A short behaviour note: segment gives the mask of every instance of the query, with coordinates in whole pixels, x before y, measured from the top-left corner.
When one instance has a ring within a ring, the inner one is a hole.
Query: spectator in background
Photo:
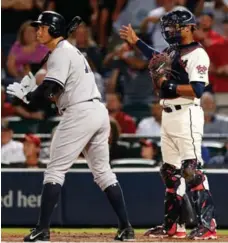
[[[25,160],[24,167],[29,168],[34,168],[45,167],[45,165],[39,162],[39,160],[40,146],[41,142],[39,137],[33,134],[26,134],[24,139],[23,146],[24,144],[23,148],[25,157]]]
[[[16,98],[14,98],[13,103],[13,104],[15,111],[15,115],[19,116],[24,119],[30,119],[39,120],[43,120],[45,116],[44,112],[36,107],[35,107],[31,104],[27,104],[23,102]]]
[[[100,0],[45,0],[44,7],[47,10],[52,10],[57,12],[61,14],[65,19],[67,24],[77,15],[81,17],[86,24],[90,26],[95,18],[95,20],[97,20],[98,12],[98,1]]]
[[[2,50],[1,51],[1,75],[2,85],[4,82],[5,77],[6,79],[6,64],[5,66],[6,62],[6,59],[4,54]]]
[[[220,34],[213,30],[214,19],[214,15],[213,12],[208,11],[204,11],[199,18],[199,20],[198,29],[194,31],[194,36],[195,40],[200,42],[205,48],[207,48],[212,45],[223,42],[224,38]]]
[[[143,139],[140,141],[141,147],[141,158],[149,160],[153,160],[157,163],[154,165],[159,165],[157,164],[161,161],[159,161],[159,151],[158,147],[156,143],[150,139]]]
[[[8,73],[12,76],[19,79],[25,76],[29,71],[33,71],[33,65],[35,65],[39,64],[46,54],[47,54],[48,50],[46,47],[38,43],[36,39],[36,32],[34,28],[30,26],[31,21],[26,21],[28,22],[23,23],[20,28],[18,32],[18,35],[17,40],[13,45],[11,49],[8,57],[7,64]]]
[[[202,95],[201,100],[201,105],[203,109],[204,113],[204,118],[205,122],[204,127],[204,133],[207,134],[217,133],[218,134],[227,134],[228,132],[228,117],[224,117],[220,116],[216,113],[216,105],[214,97],[211,93],[207,92],[206,92]]]
[[[86,56],[85,57],[87,60],[94,75],[96,84],[97,84],[98,89],[101,95],[101,100],[104,104],[105,100],[105,81],[101,74],[97,72],[97,70],[94,64],[89,57],[87,57],[86,53],[82,53]]]
[[[3,24],[2,24],[1,28],[2,40],[1,42],[2,46],[2,50],[5,56],[9,56],[8,55],[9,50],[15,41],[16,39],[16,34],[21,25],[26,21],[30,19],[34,21],[42,10],[39,5],[40,0],[2,0],[1,3],[1,20]]]
[[[114,118],[110,117],[110,130],[109,143],[110,161],[117,159],[127,158],[129,155],[128,153],[129,143],[120,141],[119,142],[120,132],[121,129],[118,123]]]
[[[106,106],[109,112],[109,115],[117,121],[120,127],[120,133],[135,133],[136,131],[136,125],[133,118],[127,114],[121,111],[122,107],[121,98],[117,93],[108,93],[106,96]]]
[[[219,92],[221,97],[224,101],[218,101],[219,103],[223,102],[221,103],[227,104],[227,94],[224,92],[228,92],[228,39],[223,39],[223,41],[221,41],[207,48],[207,52],[210,58],[210,62],[211,62],[209,71],[210,79],[210,83],[212,84],[212,88],[216,95],[217,96],[219,96]],[[217,97],[216,98],[217,101]]]
[[[105,55],[107,50],[108,40],[112,32],[113,22],[116,21],[120,13],[126,5],[128,1],[129,0],[100,0],[99,3],[99,12],[97,28],[97,41],[99,45],[101,48],[103,54]]]
[[[215,0],[210,2],[214,3],[212,6],[214,14],[214,30],[220,34],[222,35],[222,24],[221,24],[224,18],[224,17],[228,17],[228,1],[226,0]]]
[[[50,140],[42,143],[42,146],[40,150],[39,157],[42,160],[50,160],[50,150],[51,142],[53,138],[55,132],[57,128],[57,126],[53,128],[51,134]]]
[[[210,83],[212,84],[212,88],[215,93],[223,93],[228,92],[228,39],[224,39],[223,41],[215,44],[211,46],[207,49],[207,52],[210,58],[210,67],[209,71],[210,79]],[[224,94],[224,101],[227,105],[227,94]]]
[[[35,76],[36,80],[36,84],[39,85],[42,83],[47,73],[46,64],[36,72]]]
[[[183,5],[189,10],[196,16],[199,16],[201,13],[204,7],[204,4],[205,0],[179,0],[179,5]]]
[[[228,141],[226,141],[223,148],[223,153],[212,157],[205,165],[206,168],[228,168]]]
[[[158,101],[156,102],[151,105],[151,117],[149,117],[142,119],[138,125],[137,129],[136,134],[142,136],[160,136],[161,130],[161,124],[162,112],[162,108]]]
[[[6,117],[15,115],[15,110],[11,103],[10,103],[6,101],[6,96],[5,89],[2,85],[1,87],[1,118],[5,118]]]
[[[92,38],[91,34],[90,29],[89,27],[82,23],[73,33],[68,40],[71,44],[76,46],[83,54],[91,60],[96,71],[97,72],[101,73],[102,71],[102,56],[100,50]]]
[[[1,161],[2,167],[8,167],[19,162],[23,162],[25,161],[25,157],[23,151],[23,145],[21,142],[13,140],[13,131],[9,124],[4,124],[6,125],[2,125],[1,130]]]
[[[115,92],[120,93],[122,97],[123,105],[130,105],[136,103],[147,104],[152,102],[153,98],[153,89],[151,79],[148,73],[148,61],[143,57],[141,53],[131,48],[127,43],[123,43],[120,47],[116,48],[113,53],[108,54],[104,61],[105,66],[112,68],[111,74],[107,81],[107,91],[111,93]]]
[[[167,46],[168,48],[168,43],[166,42],[162,36],[161,29],[159,21],[162,16],[166,13],[172,10],[176,10],[179,8],[184,8],[184,7],[179,5],[179,2],[180,1],[174,0],[162,0],[161,2],[161,6],[150,11],[148,15],[143,21],[141,25],[141,30],[145,37],[143,39],[149,44],[159,51],[163,51]],[[178,4],[179,6],[175,6]]]
[[[228,39],[228,18],[225,18],[223,21],[223,37],[225,37],[225,39]]]

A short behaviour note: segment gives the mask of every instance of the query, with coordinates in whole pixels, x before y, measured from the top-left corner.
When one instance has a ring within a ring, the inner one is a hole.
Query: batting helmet
[[[37,21],[33,21],[30,26],[37,27],[40,25],[44,25],[49,26],[49,28],[48,30],[50,35],[54,38],[56,38],[62,36],[64,37],[66,33],[66,26],[65,20],[63,16],[53,11],[43,11],[39,16]]]
[[[184,27],[188,25],[196,26],[196,20],[194,15],[189,11],[184,9],[179,9],[181,10],[176,10],[169,12],[162,17],[161,16],[160,22],[163,36],[166,41],[170,44],[179,44],[181,39],[180,30],[181,27]]]

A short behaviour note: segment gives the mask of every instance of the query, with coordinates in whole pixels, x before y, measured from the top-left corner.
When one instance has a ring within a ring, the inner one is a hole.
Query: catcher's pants
[[[183,160],[192,159],[197,159],[199,163],[203,163],[201,155],[201,145],[203,132],[204,120],[204,116],[203,111],[201,107],[197,105],[192,104],[190,105],[181,105],[181,110],[175,110],[174,106],[170,106],[172,112],[168,113],[163,110],[162,115],[161,141],[162,156],[164,163],[167,163],[173,165],[177,168],[180,169]]]
[[[108,140],[110,129],[110,125],[108,112],[104,105],[95,99],[92,101],[84,102],[67,108],[64,112],[61,120],[54,134],[50,150],[50,162],[47,166],[44,178],[44,184],[52,182],[63,185],[65,176],[65,174],[72,165],[77,159],[82,151],[92,172],[94,177],[94,181],[99,185],[102,190],[117,182],[116,176],[111,170],[109,162],[109,149]]]

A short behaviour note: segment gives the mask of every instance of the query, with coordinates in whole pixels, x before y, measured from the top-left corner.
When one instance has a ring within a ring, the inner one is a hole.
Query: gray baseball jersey
[[[45,78],[52,80],[60,84],[64,88],[64,92],[60,97],[57,105],[59,109],[62,109],[75,104],[86,101],[91,99],[96,98],[100,99],[101,97],[95,82],[95,78],[93,73],[87,61],[79,50],[68,42],[65,40],[60,42],[51,54],[48,60],[47,65],[47,73]]]
[[[58,44],[50,56],[47,65],[47,73],[46,78],[63,86],[64,90],[57,103],[58,107],[62,112],[62,118],[54,134],[51,145],[50,154],[50,162],[47,166],[44,179],[44,183],[57,183],[61,185],[64,184],[65,174],[79,156],[82,151],[93,174],[95,182],[99,185],[102,190],[117,182],[116,176],[111,170],[109,162],[109,149],[108,140],[110,129],[110,125],[108,112],[105,106],[100,101],[100,94],[96,85],[94,76],[86,60],[79,50],[64,40]]]

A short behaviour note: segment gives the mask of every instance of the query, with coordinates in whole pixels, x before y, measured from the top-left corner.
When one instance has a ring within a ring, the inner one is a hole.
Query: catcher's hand
[[[171,72],[171,67],[172,61],[170,57],[167,53],[161,53],[157,54],[154,54],[150,61],[148,68],[149,68],[150,74],[154,84],[154,88],[157,93],[160,88],[161,88],[163,82],[168,79],[168,76]]]
[[[121,38],[122,39],[128,42],[129,44],[133,45],[137,44],[136,43],[139,39],[139,38],[136,34],[131,25],[130,23],[128,26],[124,26],[124,24],[120,30],[119,29],[119,34]]]

